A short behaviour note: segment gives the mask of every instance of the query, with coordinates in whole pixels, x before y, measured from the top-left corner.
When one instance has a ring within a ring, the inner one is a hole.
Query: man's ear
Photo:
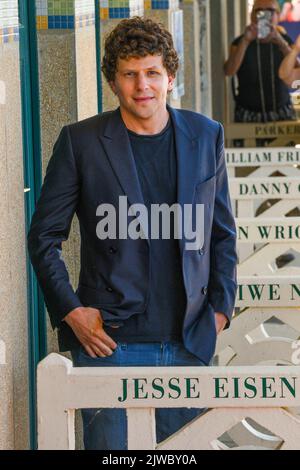
[[[111,82],[110,80],[109,85],[112,91],[116,96],[117,93],[115,84],[112,80]]]
[[[173,90],[174,86],[175,77],[173,76],[168,76],[168,92],[171,92]]]

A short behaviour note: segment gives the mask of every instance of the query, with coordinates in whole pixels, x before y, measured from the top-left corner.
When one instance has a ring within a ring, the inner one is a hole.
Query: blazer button
[[[205,252],[203,248],[202,248],[200,249],[199,250],[199,255],[202,256],[203,256]]]
[[[106,291],[111,293],[112,291],[113,293],[113,289],[110,287],[106,287]]]
[[[206,286],[205,285],[202,289],[202,294],[205,295],[206,295],[208,290]]]
[[[118,250],[114,247],[109,247],[109,253],[111,254],[115,254],[117,251]]]

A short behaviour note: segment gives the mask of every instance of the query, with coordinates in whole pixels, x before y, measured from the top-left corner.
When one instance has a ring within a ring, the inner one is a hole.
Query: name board
[[[274,373],[268,373],[259,367],[247,372],[241,367],[219,370],[215,368],[211,370],[201,370],[198,374],[190,373],[186,370],[184,375],[175,372],[170,376],[166,368],[164,376],[154,374],[150,377],[145,374],[137,374],[122,378],[116,388],[114,394],[119,404],[144,407],[149,406],[161,407],[163,403],[170,403],[175,407],[177,402],[184,402],[186,407],[190,401],[191,406],[205,406],[224,407],[237,406],[236,400],[239,400],[238,406],[245,406],[247,402],[250,407],[263,406],[279,406],[294,406],[299,403],[300,391],[300,368],[293,367],[289,368],[289,372],[281,370]]]
[[[295,218],[285,217],[280,218],[236,218],[237,237],[238,243],[291,243],[300,242],[300,218],[294,217]]]
[[[276,138],[285,137],[289,140],[297,140],[299,143],[300,133],[300,123],[293,121],[284,121],[280,122],[263,124],[241,124],[237,123],[226,126],[225,134],[227,139],[244,139],[267,138]]]
[[[231,198],[243,200],[244,199],[299,199],[300,195],[300,177],[274,177],[256,178],[246,177],[244,178],[230,178],[229,186]]]
[[[300,149],[291,147],[282,147],[280,148],[239,148],[227,148],[225,151],[226,162],[228,167],[237,167],[278,166],[300,165]]]
[[[239,277],[237,294],[235,306],[240,307],[300,307],[300,276],[279,276],[268,277],[260,276],[258,277],[254,276],[247,278],[243,276]]]
[[[40,362],[38,367],[39,407],[40,412],[43,404],[44,412],[48,412],[46,397],[50,397],[45,386],[54,382],[60,388],[58,396],[60,409],[99,408],[161,408],[166,406],[170,408],[187,407],[261,407],[300,406],[300,347],[300,343],[296,342],[291,345],[291,355],[294,362],[294,366],[266,366],[262,365],[248,366],[205,367],[201,366],[151,367],[90,367],[78,368],[73,366],[71,360],[54,353],[50,354],[47,358]],[[70,388],[76,392],[70,394]]]

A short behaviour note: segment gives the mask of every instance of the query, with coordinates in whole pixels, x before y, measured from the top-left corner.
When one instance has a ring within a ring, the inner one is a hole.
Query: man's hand
[[[217,312],[215,314],[215,320],[217,335],[223,331],[228,321],[228,320],[225,314]]]
[[[103,330],[103,321],[100,310],[90,307],[78,307],[70,312],[64,319],[64,320],[72,329],[74,333],[89,355],[94,358],[98,356],[103,357],[110,356],[117,345],[109,335]]]
[[[277,45],[285,55],[290,52],[291,49],[288,42],[285,40],[276,27],[272,26],[272,30],[265,40],[262,40],[262,42],[270,42]]]
[[[300,35],[299,35],[294,45],[294,47],[299,54],[300,52]]]
[[[279,32],[277,28],[273,26],[272,25],[270,34],[265,38],[260,41],[263,42],[271,42],[278,45],[279,46],[284,43],[286,43],[286,42]]]
[[[246,27],[243,38],[244,40],[245,41],[250,44],[253,41],[257,38],[258,31],[257,29],[257,25],[255,24],[250,24],[250,25]]]

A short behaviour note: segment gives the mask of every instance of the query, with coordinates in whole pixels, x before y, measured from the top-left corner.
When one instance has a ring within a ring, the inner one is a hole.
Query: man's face
[[[280,13],[278,9],[278,5],[276,1],[270,0],[255,0],[254,4],[251,17],[252,23],[257,23],[257,14],[259,10],[267,10],[271,12],[272,14],[272,19],[271,21],[273,26],[277,25],[279,21],[279,15]]]
[[[167,94],[173,87],[174,78],[169,75],[162,62],[162,56],[156,55],[149,55],[145,57],[122,59],[118,59],[116,75],[114,81],[109,84],[119,98],[121,110],[129,117],[140,120],[145,120],[153,118],[163,111],[166,107]]]

